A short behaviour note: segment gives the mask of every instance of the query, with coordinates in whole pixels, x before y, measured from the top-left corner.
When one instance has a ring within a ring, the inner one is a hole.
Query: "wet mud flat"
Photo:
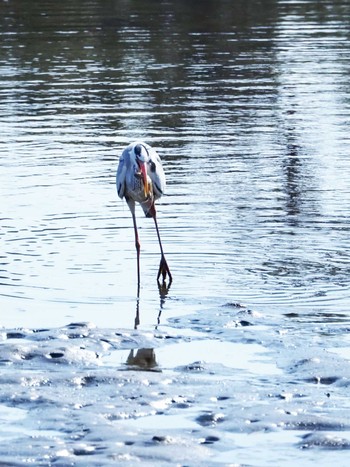
[[[0,370],[1,391],[0,412],[2,418],[0,456],[3,465],[116,465],[231,465],[266,466],[275,461],[279,465],[311,465],[318,461],[323,465],[347,465],[350,446],[350,406],[348,397],[350,372],[348,344],[350,324],[347,315],[286,314],[279,317],[248,309],[233,302],[213,306],[199,306],[197,313],[169,319],[166,325],[147,330],[103,329],[88,323],[72,323],[64,327],[51,329],[1,329]]]

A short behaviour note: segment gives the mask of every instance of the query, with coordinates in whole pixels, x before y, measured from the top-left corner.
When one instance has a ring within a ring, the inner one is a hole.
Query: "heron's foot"
[[[167,276],[168,276],[169,281],[168,284],[168,288],[172,282],[172,276],[169,269],[167,262],[164,256],[162,256],[160,262],[157,278],[158,283],[160,278],[162,275],[162,283],[165,284]]]

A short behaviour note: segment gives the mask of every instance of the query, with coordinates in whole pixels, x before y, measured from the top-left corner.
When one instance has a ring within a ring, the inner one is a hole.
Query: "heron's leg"
[[[137,226],[135,212],[133,211],[131,211],[132,215],[134,229],[135,239],[135,244],[137,255],[137,272],[138,286],[138,290],[137,294],[139,297],[140,283],[140,244],[139,239]]]
[[[127,197],[125,198],[129,208],[132,215],[134,231],[135,240],[135,244],[137,255],[137,274],[138,284],[137,295],[139,298],[140,284],[140,245],[136,220],[135,209],[135,201],[130,198]]]
[[[158,239],[161,253],[161,258],[157,278],[158,283],[161,275],[163,279],[163,283],[165,282],[167,274],[169,278],[169,287],[172,282],[172,276],[166,260],[165,257],[163,249],[161,240],[158,226],[156,216],[156,212],[154,206],[152,212],[152,217],[153,217],[156,229]]]
[[[166,260],[164,255],[161,256],[161,258],[158,273],[157,278],[158,282],[161,275],[162,275],[163,280],[163,284],[165,284],[166,277],[168,274],[169,279],[168,288],[172,282],[172,276]]]
[[[136,220],[135,209],[135,204],[132,200],[128,200],[128,204],[132,215],[134,231],[135,240],[135,244],[137,255],[137,289],[136,308],[136,312],[134,325],[134,329],[138,329],[137,328],[140,323],[139,311],[140,293],[140,245]]]

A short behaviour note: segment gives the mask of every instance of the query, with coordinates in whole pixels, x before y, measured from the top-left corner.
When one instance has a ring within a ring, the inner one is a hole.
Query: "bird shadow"
[[[140,348],[138,349],[131,349],[129,354],[125,363],[129,370],[140,371],[162,372],[158,365],[154,348]],[[160,324],[161,317],[164,305],[170,288],[171,282],[168,285],[164,280],[162,283],[158,282],[158,286],[160,303],[157,319],[157,323],[154,328],[157,329]],[[136,330],[140,324],[140,285],[139,282],[137,288],[136,307],[136,311],[134,323],[134,329]]]

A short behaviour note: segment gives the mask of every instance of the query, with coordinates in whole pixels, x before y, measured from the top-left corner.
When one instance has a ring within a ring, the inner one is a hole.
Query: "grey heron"
[[[161,253],[161,258],[157,278],[158,283],[162,275],[164,285],[168,275],[170,285],[172,281],[172,277],[164,254],[158,226],[156,214],[155,201],[163,195],[166,184],[165,176],[160,158],[156,151],[150,146],[143,142],[136,141],[128,145],[123,151],[120,157],[116,177],[117,191],[120,198],[125,198],[132,215],[137,256],[137,265],[138,289],[140,285],[140,245],[136,220],[135,209],[136,202],[140,204],[146,217],[152,217],[154,221]]]

